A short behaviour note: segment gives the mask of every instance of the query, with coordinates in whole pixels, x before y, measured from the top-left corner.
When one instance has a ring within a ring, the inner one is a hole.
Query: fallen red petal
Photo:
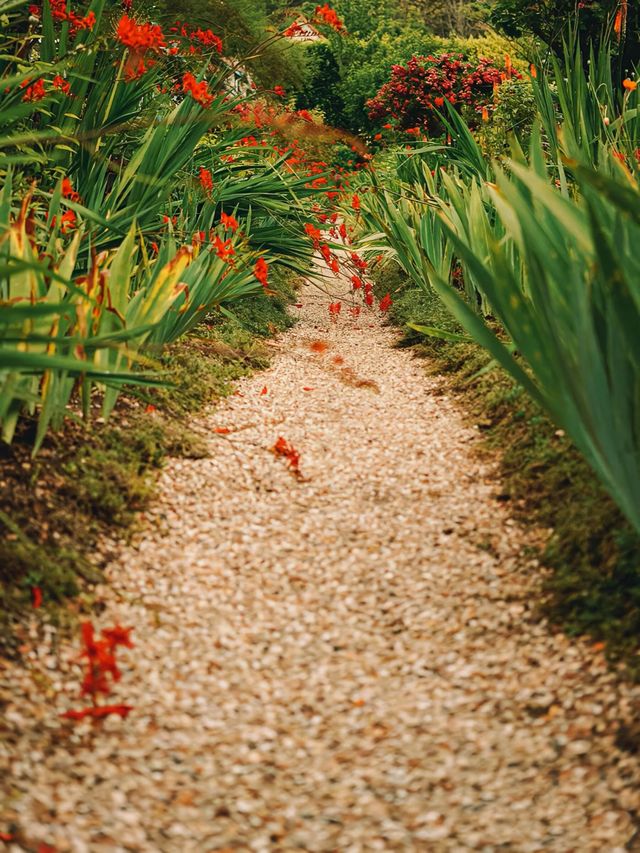
[[[231,430],[228,428],[222,427],[218,427],[214,429],[214,432],[221,435],[226,435],[231,433]]]
[[[92,706],[82,709],[76,710],[72,709],[60,715],[63,718],[78,721],[90,716],[95,719],[101,719],[115,713],[125,719],[133,709],[133,706],[121,704],[122,705],[96,706]]]

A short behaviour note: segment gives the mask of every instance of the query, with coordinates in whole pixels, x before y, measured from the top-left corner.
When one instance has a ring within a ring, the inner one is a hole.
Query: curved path
[[[640,807],[638,759],[615,747],[617,725],[631,717],[639,690],[618,684],[596,649],[558,634],[532,616],[540,570],[526,553],[525,534],[509,519],[492,468],[474,450],[476,435],[410,352],[391,348],[398,334],[371,315],[329,322],[327,297],[307,286],[301,294],[300,323],[277,342],[272,369],[238,383],[238,393],[195,426],[211,440],[210,459],[172,461],[161,475],[161,494],[138,541],[112,564],[101,625],[134,625],[136,648],[122,656],[123,674],[115,699],[136,707],[127,720],[111,718],[92,736],[90,723],[61,725],[56,713],[77,704],[77,649],[41,644],[31,656],[31,672],[5,669],[1,679],[6,708],[0,770],[4,797],[1,830],[15,821],[22,837],[50,843],[62,851],[349,851],[620,851],[634,848],[634,811]],[[271,449],[280,436],[300,453],[300,477]]]

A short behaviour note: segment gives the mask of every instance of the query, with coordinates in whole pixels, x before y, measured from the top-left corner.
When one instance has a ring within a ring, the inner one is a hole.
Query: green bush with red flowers
[[[437,135],[443,131],[441,116],[445,109],[445,102],[459,110],[463,110],[473,125],[477,124],[492,106],[494,89],[509,76],[521,76],[508,65],[500,69],[486,59],[480,59],[477,63],[469,61],[460,54],[442,54],[423,57],[414,56],[404,65],[393,65],[390,79],[367,104],[371,120],[380,124],[385,121],[398,130],[423,131],[429,135]]]

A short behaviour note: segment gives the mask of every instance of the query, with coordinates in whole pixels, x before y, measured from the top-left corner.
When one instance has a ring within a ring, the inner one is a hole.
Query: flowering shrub
[[[407,131],[422,130],[431,133],[441,130],[437,112],[446,112],[445,101],[458,109],[468,107],[472,113],[482,114],[483,109],[490,109],[494,88],[510,76],[520,76],[508,64],[502,71],[485,59],[481,59],[475,64],[465,59],[462,54],[443,54],[438,56],[412,57],[406,65],[393,65],[391,78],[367,104],[370,118],[375,121],[391,119],[397,128]]]

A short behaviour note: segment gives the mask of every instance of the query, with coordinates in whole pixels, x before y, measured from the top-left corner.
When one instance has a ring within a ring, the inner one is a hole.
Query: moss
[[[16,627],[27,613],[32,612],[31,587],[38,586],[42,589],[46,618],[59,624],[67,620],[66,602],[103,577],[94,550],[99,538],[107,532],[125,533],[153,497],[156,475],[168,456],[198,458],[208,455],[207,441],[185,426],[186,415],[196,413],[232,391],[232,381],[268,364],[268,351],[263,339],[289,327],[293,322],[285,306],[295,298],[287,276],[274,276],[276,292],[272,297],[262,294],[236,303],[232,314],[217,313],[191,335],[154,356],[164,372],[166,386],[129,397],[123,395],[111,420],[105,425],[94,419],[90,424],[67,422],[61,434],[50,434],[36,460],[31,459],[32,425],[26,420],[12,446],[0,446],[0,646],[6,651],[16,648]]]
[[[630,678],[640,679],[640,540],[585,461],[566,436],[501,368],[486,370],[491,360],[484,350],[474,344],[463,344],[424,338],[408,329],[402,345],[410,345],[429,358],[429,372],[446,375],[448,389],[462,400],[470,421],[481,429],[486,449],[499,452],[501,461],[502,499],[509,502],[513,515],[523,523],[553,530],[541,560],[553,570],[545,584],[541,612],[571,635],[587,635],[606,644],[608,659],[622,664]],[[398,324],[423,323],[454,331],[459,329],[437,299],[413,287],[396,269],[379,278],[378,288],[387,289],[393,280],[396,293],[391,319]]]

